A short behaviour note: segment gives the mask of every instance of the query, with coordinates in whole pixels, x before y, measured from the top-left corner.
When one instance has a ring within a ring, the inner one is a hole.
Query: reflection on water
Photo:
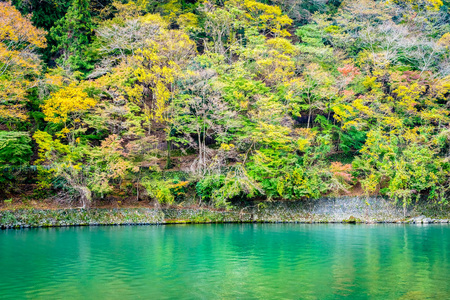
[[[0,299],[18,299],[22,298],[45,299],[63,298],[68,299],[175,299],[223,299],[228,298],[259,299],[450,299],[450,225],[415,226],[411,225],[355,225],[231,224],[224,225],[151,226],[137,227],[101,227],[12,230],[0,231]]]

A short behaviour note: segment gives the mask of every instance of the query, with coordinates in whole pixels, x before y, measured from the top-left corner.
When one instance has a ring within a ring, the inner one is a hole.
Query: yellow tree
[[[138,50],[135,57],[139,63],[139,67],[135,71],[135,75],[138,81],[144,86],[144,90],[149,92],[143,98],[144,108],[150,132],[152,122],[158,122],[163,123],[168,121],[168,112],[167,110],[168,104],[172,97],[175,89],[174,84],[176,78],[182,75],[181,71],[182,67],[186,65],[196,52],[194,42],[190,40],[186,33],[176,30],[166,30],[158,37],[154,41],[150,41],[147,47]]]
[[[51,98],[46,101],[42,107],[42,109],[45,115],[45,120],[57,124],[64,124],[64,128],[60,132],[61,137],[67,137],[70,142],[74,142],[74,135],[76,130],[81,128],[81,114],[85,112],[86,110],[95,106],[97,101],[90,97],[89,97],[87,93],[83,91],[83,87],[73,84],[56,92],[51,94]]]
[[[308,117],[307,122],[307,126],[309,129],[312,122],[313,113],[319,111],[326,112],[330,110],[331,99],[334,99],[337,95],[338,91],[334,83],[334,79],[329,72],[316,63],[312,63],[307,65],[303,73],[303,77],[299,78],[295,78],[285,84],[288,89],[288,100],[295,108],[295,110],[307,111]]]
[[[278,6],[273,6],[250,0],[230,0],[225,2],[224,6],[215,5],[210,1],[204,1],[200,9],[204,14],[204,20],[203,28],[211,43],[205,43],[205,48],[219,54],[224,55],[228,54],[230,61],[232,56],[232,49],[243,43],[245,39],[247,44],[250,38],[256,34],[254,33],[259,33],[265,36],[278,37],[285,37],[291,34],[285,28],[294,22],[287,16],[283,14],[281,10]]]
[[[442,5],[443,7],[443,1],[441,0],[395,0],[392,2],[396,3],[400,3],[398,4],[405,3],[412,4],[414,8],[426,7],[427,9],[438,10],[439,10]]]
[[[27,93],[31,87],[35,86],[35,78],[41,71],[40,64],[40,60],[34,51],[37,48],[41,48],[45,47],[45,31],[37,29],[34,27],[28,17],[22,16],[19,11],[12,6],[10,2],[0,2],[0,118],[5,119],[13,119],[26,120],[26,115],[22,109]]]
[[[256,26],[262,33],[276,37],[290,36],[289,32],[284,28],[292,24],[293,20],[283,13],[280,7],[264,4],[258,1],[250,0],[228,0],[225,5],[232,7],[237,7],[243,10],[244,14],[240,16],[250,25]]]
[[[94,129],[93,120],[101,124],[102,115],[94,116],[93,110],[97,105],[97,100],[91,97],[85,90],[93,87],[90,82],[73,83],[52,93],[42,106],[46,121],[56,124],[63,128],[53,136],[47,132],[36,131],[33,137],[39,147],[38,151],[40,159],[36,162],[50,165],[49,171],[55,176],[59,176],[65,179],[66,186],[76,192],[70,199],[79,199],[84,207],[90,204],[93,193],[102,197],[114,190],[114,184],[120,183],[129,172],[136,172],[137,170],[125,152],[122,139],[116,134],[110,134],[99,146],[91,145],[87,136],[82,134],[88,129]],[[92,113],[87,114],[88,110]]]

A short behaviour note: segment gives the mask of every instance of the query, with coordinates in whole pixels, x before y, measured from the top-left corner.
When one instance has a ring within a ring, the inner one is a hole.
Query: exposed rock
[[[433,223],[449,223],[448,218],[442,219],[432,219],[422,215],[404,220],[404,212],[402,207],[398,207],[391,201],[380,198],[341,197],[343,198],[326,198],[308,202],[277,202],[265,203],[264,208],[258,206],[238,207],[234,210],[226,211],[220,211],[213,209],[189,208],[174,208],[152,209],[148,208],[120,209],[93,209],[41,210],[35,209],[7,211],[0,211],[0,228],[48,227],[52,226],[103,225],[139,225],[185,223],[226,223],[257,222],[280,223],[363,223],[396,223],[400,224],[407,223],[424,224]],[[418,213],[409,211],[407,215],[414,215]]]

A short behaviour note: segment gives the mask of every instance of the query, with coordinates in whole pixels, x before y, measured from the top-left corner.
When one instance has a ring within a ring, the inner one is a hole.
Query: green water
[[[11,230],[0,231],[0,299],[236,299],[450,299],[450,225],[417,226],[413,225],[362,225],[226,224],[219,225],[152,226],[132,227],[100,227]]]

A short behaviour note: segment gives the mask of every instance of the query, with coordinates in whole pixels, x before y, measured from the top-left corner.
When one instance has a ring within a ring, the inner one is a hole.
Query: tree
[[[0,187],[2,191],[2,196],[6,197],[6,196],[12,189],[20,190],[19,184],[24,182],[23,170],[22,167],[27,166],[33,153],[31,145],[31,139],[28,132],[6,131],[0,131]]]
[[[257,33],[273,37],[285,37],[291,35],[285,28],[292,24],[292,20],[282,12],[278,6],[273,6],[250,0],[230,0],[225,2],[223,8],[213,4],[209,1],[205,1],[200,9],[204,14],[204,31],[211,41],[212,47],[205,42],[205,48],[221,55],[227,55],[231,59],[233,47],[237,47],[240,44],[244,44],[249,38]]]
[[[88,96],[88,94],[84,92],[82,87],[78,87],[74,84],[73,84],[52,94],[50,99],[49,99],[42,105],[42,109],[45,115],[45,120],[57,124],[63,124],[64,128],[61,131],[61,136],[68,138],[71,143],[75,142],[75,133],[81,129],[81,114],[96,105],[96,101]]]
[[[281,8],[285,14],[295,21],[295,23],[299,24],[303,24],[308,23],[311,19],[312,14],[319,12],[324,12],[329,10],[329,6],[334,5],[337,1],[340,5],[339,1],[316,0],[272,0],[272,2]]]
[[[28,163],[33,152],[32,153],[30,142],[31,144],[31,139],[27,132],[14,132],[0,131],[0,165],[22,165]]]
[[[138,66],[134,72],[137,79],[144,87],[148,91],[143,98],[144,110],[146,115],[149,132],[151,131],[151,126],[153,122],[163,123],[168,121],[169,117],[167,108],[170,101],[175,93],[175,79],[182,77],[181,68],[185,66],[196,52],[195,45],[190,39],[187,34],[177,30],[172,30],[168,31],[164,31],[159,35],[144,48],[138,50],[135,58],[138,62]]]
[[[120,59],[124,59],[128,56],[136,55],[136,50],[145,48],[149,41],[156,39],[161,34],[161,30],[166,28],[167,26],[160,16],[154,15],[150,15],[145,17],[140,18],[120,20],[115,23],[109,24],[108,23],[98,28],[96,32],[99,39],[100,48],[99,50],[103,55],[114,56]]]
[[[225,137],[230,126],[233,126],[233,120],[235,113],[229,111],[220,94],[212,85],[215,78],[215,72],[211,70],[199,70],[196,72],[191,73],[189,77],[185,79],[182,93],[175,98],[171,106],[173,124],[175,131],[181,133],[182,137],[174,137],[173,139],[181,143],[198,149],[198,158],[192,168],[200,174],[206,174],[213,155],[213,151],[207,147],[206,141],[209,138]]]
[[[52,58],[52,48],[56,45],[54,40],[49,37],[49,31],[55,24],[59,20],[64,17],[72,1],[60,0],[12,0],[12,4],[24,15],[30,15],[32,23],[38,28],[43,29],[47,32],[46,36],[47,40],[47,46],[39,51],[42,55],[42,59],[46,62],[49,62]]]
[[[120,140],[116,135],[112,135],[103,141],[99,147],[93,147],[81,142],[69,144],[64,144],[61,139],[54,138],[49,134],[38,130],[33,136],[39,147],[39,162],[43,164],[47,164],[54,176],[62,178],[65,182],[63,187],[67,190],[75,192],[74,198],[81,200],[82,208],[88,207],[91,203],[93,193],[102,197],[106,194],[112,192],[114,182],[123,180],[129,172],[136,172],[137,168],[129,161],[125,159],[126,156]],[[70,197],[68,201],[70,202],[73,197]]]
[[[443,1],[441,0],[395,0],[394,3],[403,4],[412,4],[414,8],[419,9],[423,8],[424,7],[428,9],[439,10],[440,7],[444,5]]]
[[[63,18],[56,22],[54,27],[50,30],[50,38],[56,42],[56,44],[52,50],[58,57],[57,62],[60,65],[73,71],[86,71],[92,68],[86,53],[93,34],[93,26],[89,9],[89,0],[73,0],[73,1],[66,14]]]
[[[205,20],[204,29],[206,33],[211,39],[212,47],[205,43],[207,49],[221,55],[225,55],[229,51],[228,47],[233,38],[231,35],[234,31],[234,24],[236,16],[234,11],[230,11],[225,8],[219,8],[208,2],[205,2],[201,9],[205,15]]]
[[[27,95],[31,88],[37,85],[37,77],[41,71],[41,62],[38,56],[35,52],[36,48],[41,48],[45,47],[45,31],[37,29],[33,26],[28,17],[24,17],[12,6],[10,2],[1,2],[0,5],[0,106],[0,118],[3,122],[15,120],[24,120],[27,118],[26,113],[22,110],[24,105],[27,100]]]
[[[336,97],[338,92],[335,86],[333,86],[334,82],[334,78],[320,66],[317,64],[313,63],[308,65],[307,65],[302,77],[300,78],[296,78],[286,83],[288,90],[288,100],[295,105],[296,110],[307,111],[308,118],[307,119],[307,128],[310,128],[312,120],[313,111],[329,112],[331,109],[330,104],[330,100]]]

